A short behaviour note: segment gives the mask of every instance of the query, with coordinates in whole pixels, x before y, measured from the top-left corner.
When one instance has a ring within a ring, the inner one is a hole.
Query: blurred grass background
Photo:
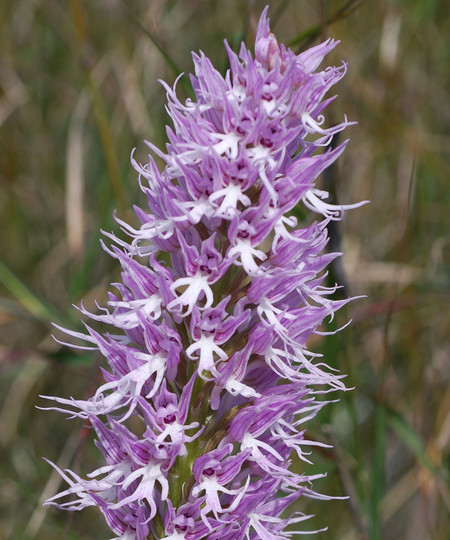
[[[144,138],[165,145],[165,94],[157,78],[172,83],[178,71],[192,72],[190,51],[202,49],[223,72],[227,66],[222,40],[226,37],[235,49],[242,38],[252,47],[256,22],[267,0],[108,0],[93,2],[86,0],[6,0],[0,3],[0,270],[0,539],[105,539],[111,535],[94,509],[72,514],[41,507],[41,501],[62,487],[41,455],[86,474],[99,458],[83,425],[55,413],[38,411],[40,393],[88,398],[99,381],[99,358],[74,352],[55,343],[50,336],[52,320],[79,329],[78,313],[70,306],[84,298],[87,308],[103,301],[109,283],[116,280],[119,267],[99,248],[100,229],[117,230],[111,212],[133,221],[131,203],[145,205],[129,161],[130,150],[137,146],[137,157],[145,159]],[[328,122],[339,122],[344,114],[360,123],[346,131],[352,141],[333,175],[338,201],[346,204],[369,198],[372,204],[348,213],[341,227],[344,272],[352,295],[367,294],[336,319],[337,327],[352,317],[353,325],[340,334],[320,339],[314,346],[326,354],[327,361],[349,375],[348,385],[357,388],[326,409],[320,419],[309,426],[314,438],[334,444],[334,450],[315,454],[315,471],[328,471],[328,478],[317,483],[318,490],[334,496],[351,495],[350,500],[308,501],[301,509],[315,514],[310,528],[330,527],[316,537],[342,540],[449,539],[450,337],[450,275],[449,256],[450,58],[450,12],[444,0],[276,0],[271,1],[269,15],[278,39],[300,50],[330,35],[342,42],[327,60],[331,63],[349,62],[348,74],[336,89],[339,99],[329,108]],[[184,85],[179,83],[180,96],[187,95]]]

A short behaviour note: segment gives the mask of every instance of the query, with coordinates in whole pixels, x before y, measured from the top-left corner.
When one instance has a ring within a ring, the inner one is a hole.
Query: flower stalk
[[[100,334],[86,322],[86,334],[66,330],[67,334],[85,342],[80,347],[101,351],[109,367],[102,370],[105,381],[89,400],[44,396],[56,404],[50,408],[90,422],[105,463],[85,478],[54,466],[70,486],[46,502],[69,511],[97,505],[117,539],[219,539],[223,540],[291,538],[302,531],[296,526],[309,518],[300,511],[287,511],[302,497],[328,499],[314,491],[312,482],[322,475],[301,475],[291,470],[292,457],[310,464],[310,447],[323,445],[307,439],[304,426],[327,402],[320,397],[334,390],[346,390],[342,378],[308,347],[309,338],[349,300],[333,300],[336,287],[325,286],[326,267],[339,253],[325,253],[328,222],[342,219],[345,210],[364,204],[334,205],[327,201],[328,194],[316,186],[316,178],[340,156],[348,141],[331,149],[333,136],[351,124],[347,119],[337,126],[325,127],[324,109],[332,100],[324,94],[345,75],[346,65],[317,70],[323,59],[337,44],[331,39],[298,55],[278,43],[269,30],[266,7],[258,24],[254,59],[243,44],[238,56],[225,44],[231,65],[223,78],[203,53],[193,55],[195,100],[178,101],[174,88],[165,85],[173,128],[167,128],[169,141],[165,154],[149,142],[149,149],[166,163],[163,172],[158,169],[152,155],[144,166],[131,159],[147,201],[147,209],[134,208],[141,225],[137,229],[116,217],[130,241],[124,241],[107,232],[113,246],[104,248],[122,266],[122,280],[99,313],[90,313],[81,305],[80,312],[91,320],[109,324],[113,331]],[[312,218],[301,226],[291,210],[302,204]]]

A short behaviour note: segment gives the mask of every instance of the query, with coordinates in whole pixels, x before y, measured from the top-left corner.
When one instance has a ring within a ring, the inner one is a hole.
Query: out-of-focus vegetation
[[[146,158],[145,138],[163,147],[165,140],[164,92],[157,78],[172,84],[178,71],[192,72],[190,51],[202,49],[223,72],[227,66],[222,40],[226,37],[235,49],[243,38],[251,46],[258,17],[267,0],[101,0],[18,0],[0,3],[0,396],[0,538],[34,540],[110,538],[102,519],[93,508],[74,514],[41,507],[42,500],[62,488],[58,475],[40,458],[44,456],[86,474],[100,458],[82,424],[34,407],[45,405],[38,394],[90,397],[99,381],[99,357],[73,352],[51,340],[51,320],[80,329],[79,317],[72,303],[95,307],[93,300],[104,301],[108,285],[117,279],[118,265],[100,250],[100,229],[117,230],[111,214],[116,207],[120,216],[133,221],[132,203],[145,204],[129,161],[130,150],[137,146],[137,157]],[[450,203],[450,93],[450,10],[444,0],[349,0],[272,0],[269,13],[277,38],[299,50],[329,36],[342,40],[327,62],[348,61],[348,74],[336,90],[340,96],[327,113],[329,122],[339,122],[344,114],[360,123],[346,131],[352,140],[332,177],[341,204],[370,198],[371,204],[349,213],[341,226],[344,271],[351,295],[368,295],[367,299],[355,301],[335,322],[338,327],[351,317],[354,325],[339,334],[319,339],[314,345],[335,367],[348,374],[349,391],[309,427],[314,438],[333,444],[335,449],[316,453],[313,471],[328,471],[328,477],[316,484],[323,493],[352,498],[327,502],[305,500],[302,510],[316,514],[310,528],[330,527],[316,537],[344,540],[386,539],[442,540],[449,537],[450,341],[450,238],[449,227]],[[178,93],[188,95],[182,82]]]

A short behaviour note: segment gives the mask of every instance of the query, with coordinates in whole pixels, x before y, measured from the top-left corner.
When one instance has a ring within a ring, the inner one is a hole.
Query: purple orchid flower
[[[342,378],[308,347],[309,338],[348,301],[331,299],[337,287],[325,287],[326,267],[338,254],[324,254],[329,221],[342,219],[345,211],[365,203],[334,205],[327,201],[328,194],[316,186],[316,178],[340,156],[348,141],[331,150],[329,146],[333,136],[351,124],[346,120],[336,126],[325,128],[324,108],[333,100],[324,98],[328,90],[345,75],[346,65],[318,70],[323,59],[337,44],[331,39],[298,55],[278,43],[269,30],[266,8],[261,15],[256,35],[255,59],[243,44],[238,56],[225,43],[231,67],[223,78],[204,54],[194,55],[195,75],[191,77],[196,99],[179,102],[174,88],[165,85],[172,122],[166,154],[148,142],[149,148],[166,163],[161,173],[152,157],[142,166],[131,157],[149,208],[135,210],[141,225],[137,229],[116,217],[130,244],[106,232],[114,246],[105,248],[122,266],[122,280],[99,313],[90,313],[81,305],[80,312],[90,319],[111,325],[116,332],[101,334],[86,324],[87,334],[66,330],[67,334],[88,343],[79,348],[99,350],[109,365],[103,372],[105,381],[89,400],[43,396],[57,403],[52,409],[85,419],[92,427],[105,463],[85,477],[53,465],[69,486],[46,502],[68,511],[97,506],[117,539],[201,540],[287,539],[299,533],[296,526],[310,517],[299,512],[285,513],[301,497],[328,499],[314,491],[312,481],[322,475],[299,474],[290,468],[293,458],[310,463],[311,447],[325,445],[308,439],[304,427],[328,402],[318,397],[334,390],[345,390]],[[299,205],[315,217],[302,227],[290,212]]]

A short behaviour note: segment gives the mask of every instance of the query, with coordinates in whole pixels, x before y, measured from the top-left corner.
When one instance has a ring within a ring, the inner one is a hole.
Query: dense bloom
[[[298,55],[280,45],[270,31],[265,9],[258,25],[254,59],[243,44],[238,56],[226,45],[231,67],[223,78],[204,54],[194,55],[195,75],[191,77],[196,99],[179,102],[174,89],[166,85],[169,113],[173,122],[166,154],[148,142],[150,149],[166,163],[162,173],[151,156],[144,166],[132,159],[149,208],[135,210],[141,224],[138,229],[117,219],[130,240],[129,244],[109,233],[113,246],[105,248],[122,266],[122,281],[104,309],[91,314],[81,305],[80,311],[89,318],[113,326],[113,332],[99,333],[86,323],[87,334],[65,331],[106,357],[105,381],[89,400],[44,396],[57,403],[51,408],[86,420],[94,431],[105,463],[86,477],[56,468],[69,486],[46,502],[70,511],[97,505],[117,539],[275,539],[292,538],[307,515],[287,510],[300,497],[325,498],[311,487],[315,477],[297,473],[290,467],[293,459],[309,463],[310,447],[321,444],[307,439],[304,426],[327,402],[319,397],[331,391],[345,388],[341,377],[308,349],[308,339],[349,300],[332,300],[336,287],[325,287],[326,266],[339,254],[324,254],[329,220],[341,220],[345,210],[359,205],[336,206],[326,201],[329,194],[316,187],[315,180],[344,151],[346,141],[333,150],[329,145],[334,135],[350,124],[346,119],[337,126],[325,128],[323,111],[330,101],[324,94],[345,75],[346,65],[318,70],[321,61],[337,45],[331,39]],[[292,210],[303,206],[305,220],[302,228]]]

